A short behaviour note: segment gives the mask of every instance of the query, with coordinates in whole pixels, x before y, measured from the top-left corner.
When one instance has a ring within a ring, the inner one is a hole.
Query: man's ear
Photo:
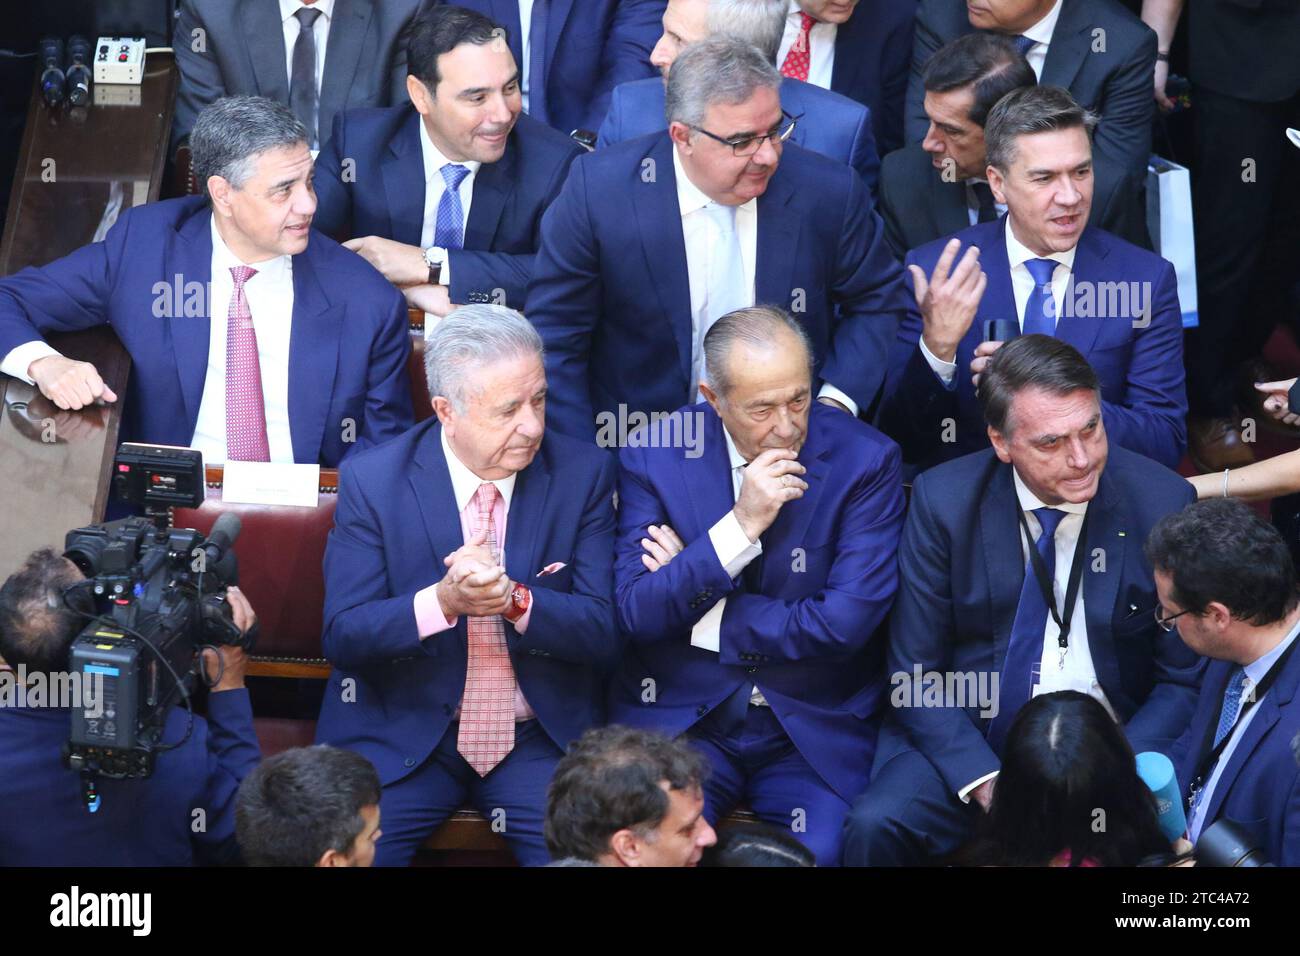
[[[641,867],[640,841],[633,831],[625,828],[618,831],[610,838],[610,852],[618,861],[621,866],[628,867]]]
[[[674,144],[686,155],[690,155],[692,151],[691,146],[691,137],[692,131],[687,125],[678,121],[673,121],[669,127],[670,136]]]
[[[318,860],[315,865],[316,868],[324,868],[347,867],[351,865],[346,855],[340,853],[332,848],[325,851]]]
[[[408,73],[406,80],[406,89],[411,102],[422,116],[430,112],[432,108],[432,95],[422,80]]]
[[[431,403],[434,411],[442,425],[446,428],[450,425],[454,427],[455,419],[455,412],[449,400],[443,396],[432,396]]]
[[[1007,203],[1005,192],[1005,178],[1002,173],[996,166],[989,164],[986,168],[986,177],[996,202],[1006,205]]]
[[[231,193],[234,187],[224,177],[213,175],[208,178],[206,185],[212,208],[223,215],[230,215]]]
[[[1221,631],[1230,626],[1233,619],[1231,610],[1224,604],[1220,602],[1209,602],[1203,615],[1210,623]]]
[[[716,392],[705,382],[701,382],[698,389],[705,399],[719,415],[721,418],[720,403],[720,399]]]
[[[987,432],[988,436],[998,458],[1004,463],[1011,463],[1011,459],[1008,438],[991,426],[987,426]]]

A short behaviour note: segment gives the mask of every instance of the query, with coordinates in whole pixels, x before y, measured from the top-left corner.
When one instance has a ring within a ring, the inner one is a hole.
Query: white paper
[[[317,507],[321,467],[317,464],[301,464],[229,461],[224,464],[222,499],[228,503],[238,503],[306,507]]]

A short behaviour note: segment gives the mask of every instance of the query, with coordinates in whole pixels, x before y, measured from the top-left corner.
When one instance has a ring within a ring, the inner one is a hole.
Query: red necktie
[[[466,682],[462,700],[457,745],[457,750],[480,776],[485,776],[511,752],[515,742],[515,702],[517,681],[509,656],[503,621],[500,614],[488,617],[467,617],[468,657]],[[488,482],[481,484],[473,499],[477,506],[474,534],[486,532],[485,546],[495,555],[499,553],[492,513],[499,492],[494,484]]]
[[[257,271],[243,265],[230,268],[234,283],[234,289],[228,312],[226,372],[226,428],[227,460],[270,462],[265,409],[256,334],[244,289],[245,284]]]
[[[781,74],[785,77],[807,82],[810,69],[810,30],[816,22],[813,17],[801,11],[801,25],[800,32],[789,50],[781,68]]]

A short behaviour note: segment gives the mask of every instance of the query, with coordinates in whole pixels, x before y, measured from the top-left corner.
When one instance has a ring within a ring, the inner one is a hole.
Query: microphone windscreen
[[[230,548],[237,539],[241,531],[242,525],[240,517],[235,512],[223,512],[215,521],[211,532],[207,539],[223,553]]]
[[[1180,791],[1172,762],[1163,753],[1148,751],[1136,755],[1136,767],[1138,775],[1155,796],[1160,827],[1166,838],[1172,843],[1185,835],[1187,823]]]

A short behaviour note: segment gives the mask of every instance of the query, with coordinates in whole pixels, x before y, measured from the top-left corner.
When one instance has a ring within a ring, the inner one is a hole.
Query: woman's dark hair
[[[743,824],[729,827],[719,832],[716,844],[706,851],[701,861],[701,866],[728,867],[815,867],[815,854],[788,832],[766,824]]]
[[[1133,866],[1149,856],[1170,853],[1170,843],[1160,830],[1154,796],[1137,774],[1134,753],[1121,729],[1097,700],[1077,691],[1063,691],[1036,696],[1015,717],[1005,742],[990,812],[981,819],[974,844],[959,862],[977,865],[1016,866],[1045,866],[1063,850],[1069,850],[1070,866],[1081,866],[1086,859],[1103,866]]]

